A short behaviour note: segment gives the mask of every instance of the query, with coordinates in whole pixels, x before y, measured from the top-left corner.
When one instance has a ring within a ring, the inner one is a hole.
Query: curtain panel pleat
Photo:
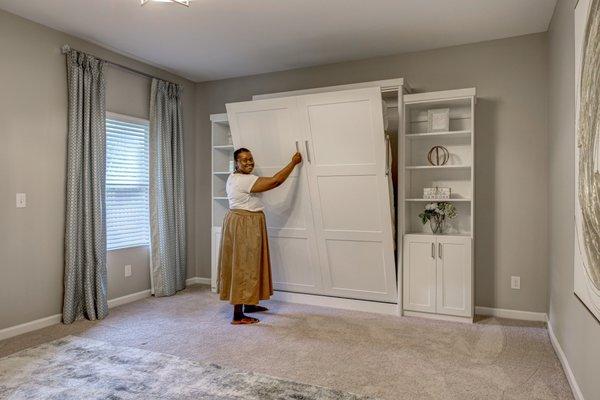
[[[154,296],[169,296],[185,288],[186,274],[186,249],[183,145],[182,86],[153,78],[151,89],[150,112],[150,208],[151,243],[151,270]]]
[[[65,252],[63,322],[67,324],[84,317],[91,320],[101,319],[108,315],[107,290],[105,203],[105,91],[104,62],[84,53],[72,50],[67,55],[68,117],[65,229]]]

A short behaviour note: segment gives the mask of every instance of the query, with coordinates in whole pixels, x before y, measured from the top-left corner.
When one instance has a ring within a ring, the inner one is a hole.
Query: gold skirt
[[[247,304],[256,305],[261,300],[268,300],[273,293],[267,231],[264,212],[253,212],[245,210],[233,209],[227,212],[223,222],[219,261],[218,289],[221,300],[227,300],[232,304]]]

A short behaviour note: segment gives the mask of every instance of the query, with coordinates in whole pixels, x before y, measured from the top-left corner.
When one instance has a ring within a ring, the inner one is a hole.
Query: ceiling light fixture
[[[191,6],[190,5],[190,1],[192,0],[152,0],[152,1],[156,2],[169,3],[175,3],[183,5],[187,7]],[[150,0],[140,0],[141,6],[142,6],[149,2]]]

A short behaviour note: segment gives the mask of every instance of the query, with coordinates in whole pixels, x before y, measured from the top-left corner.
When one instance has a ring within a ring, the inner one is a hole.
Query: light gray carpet
[[[473,325],[405,317],[397,317],[278,302],[265,302],[271,311],[261,316],[261,324],[249,326],[233,326],[229,324],[232,309],[204,286],[193,286],[171,297],[150,298],[112,309],[108,318],[98,322],[80,321],[69,326],[57,325],[0,342],[0,357],[33,346],[70,335],[91,338],[116,345],[149,350],[207,364],[212,363],[239,370],[264,374],[288,380],[392,400],[418,399],[469,400],[481,399],[502,400],[524,399],[547,400],[572,399],[570,388],[550,342],[545,324],[492,318],[482,319]]]
[[[14,400],[27,399],[95,400],[108,399],[161,399],[165,400],[206,399],[293,400],[366,400],[365,397],[319,387],[277,379],[264,375],[245,373],[211,364],[203,364],[181,359],[177,357],[139,349],[113,346],[105,342],[84,338],[71,336],[31,348],[0,359],[0,399]]]

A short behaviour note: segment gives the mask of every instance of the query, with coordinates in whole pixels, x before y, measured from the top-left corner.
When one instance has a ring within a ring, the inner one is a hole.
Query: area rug
[[[310,385],[283,380],[264,375],[242,372],[212,364],[204,364],[169,355],[134,348],[114,346],[105,342],[73,336],[68,337],[27,349],[0,359],[0,399],[59,399],[63,400],[98,399],[164,399],[254,399],[267,400],[272,399],[313,400],[362,400],[371,398]]]

